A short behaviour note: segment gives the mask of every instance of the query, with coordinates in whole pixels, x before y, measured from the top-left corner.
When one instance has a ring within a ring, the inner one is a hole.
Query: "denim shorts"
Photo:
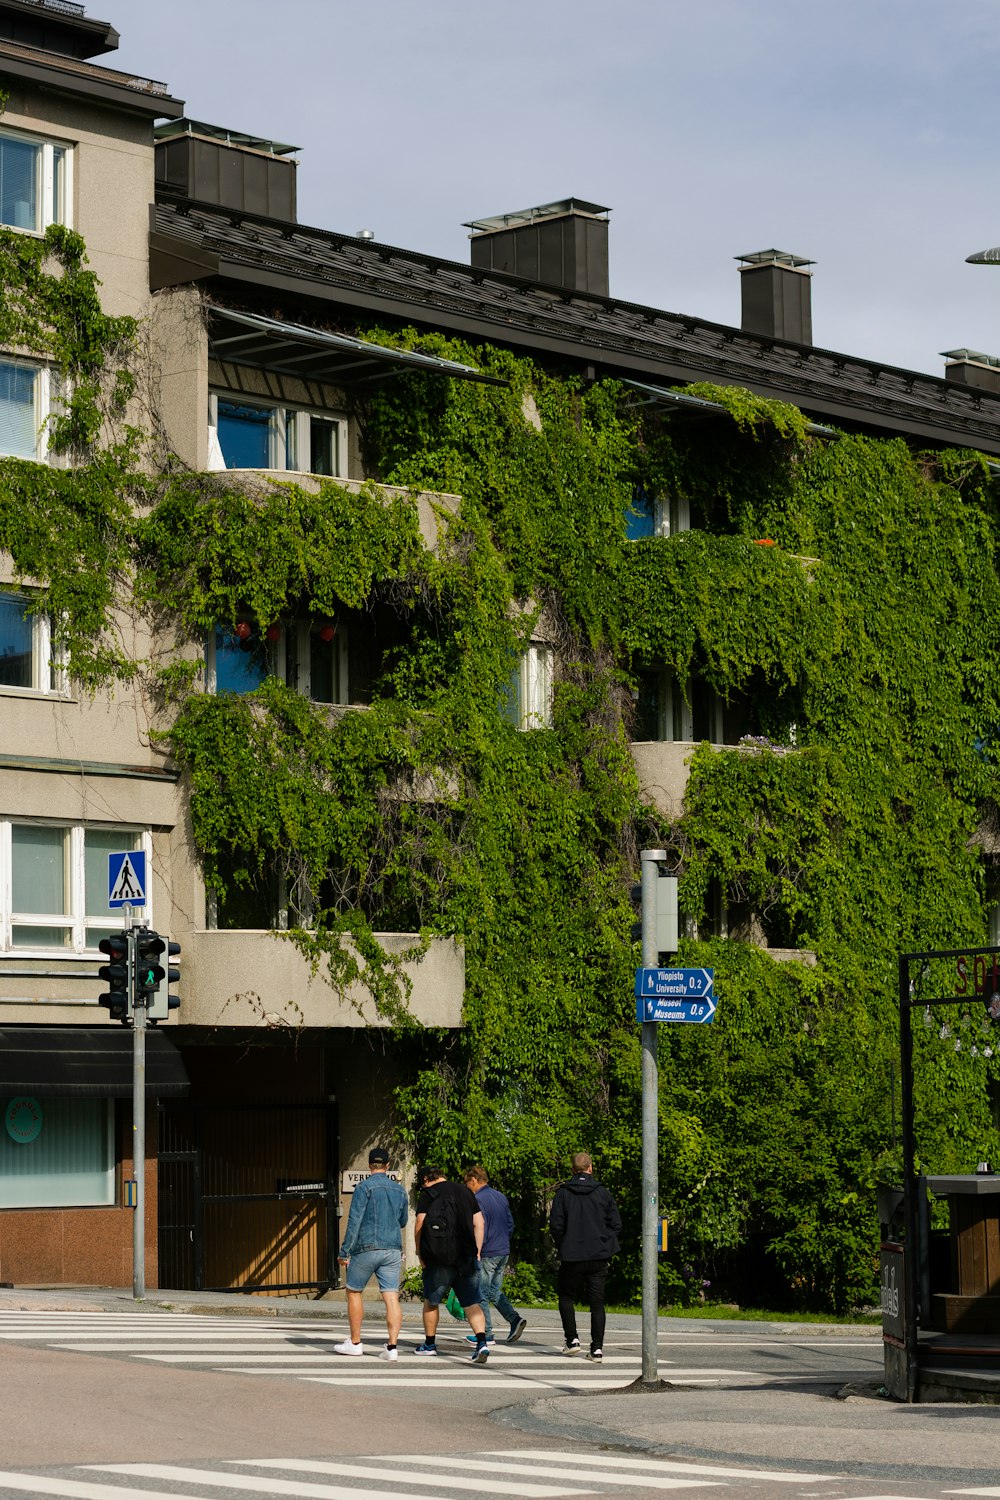
[[[435,1306],[444,1300],[450,1286],[463,1309],[479,1304],[481,1299],[478,1263],[474,1259],[457,1266],[428,1265],[423,1268],[423,1288],[425,1301]]]
[[[375,1249],[356,1252],[350,1256],[346,1276],[347,1289],[358,1292],[363,1291],[372,1276],[376,1275],[379,1292],[398,1292],[399,1288],[401,1265],[401,1250]]]

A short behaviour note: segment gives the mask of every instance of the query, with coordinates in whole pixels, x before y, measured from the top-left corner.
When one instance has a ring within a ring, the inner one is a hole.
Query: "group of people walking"
[[[492,1308],[509,1324],[504,1343],[517,1343],[528,1324],[509,1300],[502,1286],[514,1225],[508,1198],[490,1184],[486,1169],[477,1165],[466,1170],[463,1181],[448,1180],[438,1167],[428,1166],[419,1171],[414,1234],[417,1252],[423,1268],[423,1340],[413,1352],[426,1358],[438,1355],[436,1339],[441,1303],[453,1292],[468,1321],[472,1363],[484,1365],[495,1342]],[[602,1360],[605,1328],[605,1284],[610,1261],[619,1248],[621,1217],[611,1193],[594,1178],[591,1157],[582,1151],[572,1158],[573,1176],[556,1189],[548,1221],[559,1257],[558,1302],[566,1355],[583,1353],[577,1332],[576,1302],[584,1295],[591,1309],[589,1360]],[[408,1222],[409,1204],[405,1188],[388,1174],[389,1153],[378,1146],[369,1153],[370,1175],[356,1187],[338,1259],[346,1268],[349,1338],[334,1347],[337,1354],[357,1357],[365,1353],[361,1337],[364,1290],[374,1275],[385,1306],[387,1339],[379,1358],[396,1362],[402,1318],[399,1297],[402,1256],[402,1231]]]

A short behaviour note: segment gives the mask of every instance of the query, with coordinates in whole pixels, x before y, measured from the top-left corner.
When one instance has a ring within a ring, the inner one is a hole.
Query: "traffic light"
[[[111,1019],[127,1022],[132,1013],[132,997],[130,992],[128,959],[129,935],[125,932],[119,932],[99,941],[99,949],[110,961],[98,969],[98,977],[108,985],[108,991],[99,995],[99,1004],[109,1010]]]
[[[171,966],[171,961],[177,958],[181,952],[180,943],[161,940],[161,952],[165,951],[167,955],[167,967],[165,971],[166,986],[150,995],[147,1001],[147,1019],[153,1024],[161,1020],[166,1020],[170,1010],[178,1009],[180,1002],[178,996],[167,993],[167,987],[180,981],[180,973],[178,968]]]
[[[146,1008],[148,1017],[151,1008],[155,1006],[155,995],[165,975],[165,971],[159,961],[167,945],[157,932],[146,928],[139,928],[134,931],[135,949],[135,987],[134,1002],[136,1007],[142,1006]]]

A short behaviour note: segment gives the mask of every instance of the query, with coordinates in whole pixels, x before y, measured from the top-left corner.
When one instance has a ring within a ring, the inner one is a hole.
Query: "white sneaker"
[[[355,1344],[348,1339],[337,1345],[333,1346],[333,1352],[339,1355],[352,1356],[356,1357],[363,1356],[364,1352],[364,1347],[362,1342]]]
[[[382,1360],[393,1362],[398,1361],[398,1347],[390,1348],[387,1344],[380,1353],[378,1357]]]

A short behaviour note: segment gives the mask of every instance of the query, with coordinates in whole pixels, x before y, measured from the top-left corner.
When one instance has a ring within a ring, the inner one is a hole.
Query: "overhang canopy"
[[[727,407],[719,403],[681,391],[660,387],[629,379],[623,379],[622,384],[639,393],[642,405],[653,405],[665,408],[682,408],[691,416],[731,415]],[[809,421],[806,429],[813,435],[834,439],[840,436],[836,429]]]
[[[131,1030],[109,1024],[98,1027],[0,1026],[0,1094],[23,1093],[54,1096],[131,1097],[133,1073],[133,1039]],[[190,1084],[181,1056],[166,1034],[152,1028],[146,1032],[146,1090],[150,1097],[178,1097],[187,1093]]]
[[[350,336],[231,309],[212,307],[209,311],[209,353],[217,361],[266,369],[307,379],[319,379],[353,387],[379,381],[413,368],[471,381],[502,385],[508,383],[459,362],[406,350],[393,349]]]

